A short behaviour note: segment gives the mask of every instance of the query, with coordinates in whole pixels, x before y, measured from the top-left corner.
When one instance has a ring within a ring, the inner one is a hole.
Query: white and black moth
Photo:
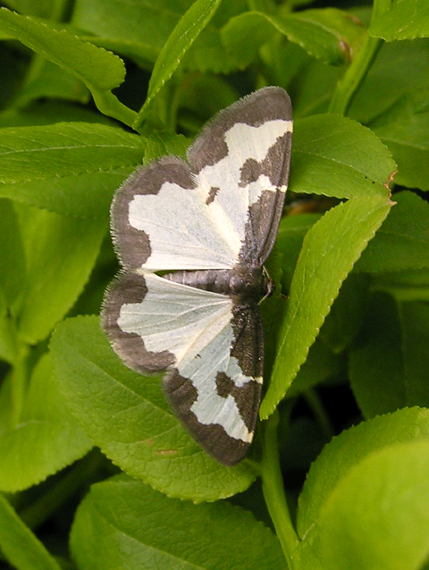
[[[202,131],[187,153],[188,163],[177,157],[165,157],[137,170],[117,192],[111,208],[112,234],[123,272],[107,291],[102,312],[102,325],[116,352],[128,367],[145,374],[167,370],[164,379],[165,394],[175,412],[201,447],[224,465],[234,465],[243,459],[252,440],[258,413],[262,383],[264,347],[263,328],[258,302],[270,292],[271,284],[263,266],[274,245],[282,212],[289,170],[292,130],[292,110],[289,96],[282,88],[266,87],[245,97],[219,113]]]

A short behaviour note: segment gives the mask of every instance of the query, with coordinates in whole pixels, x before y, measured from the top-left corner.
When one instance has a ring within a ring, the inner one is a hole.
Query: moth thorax
[[[273,284],[266,272],[263,268],[251,268],[242,266],[238,266],[230,270],[209,270],[187,271],[177,271],[164,274],[162,278],[178,283],[196,288],[228,295],[234,298],[237,303],[257,303],[263,298],[271,294],[273,289]]]

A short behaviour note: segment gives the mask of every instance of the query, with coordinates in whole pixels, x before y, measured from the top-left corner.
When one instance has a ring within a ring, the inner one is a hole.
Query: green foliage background
[[[426,0],[374,0],[374,4],[301,0],[8,0],[0,10],[0,367],[0,569],[162,569],[419,570],[429,567],[429,209],[429,6]],[[248,458],[234,468],[222,467],[205,454],[183,430],[164,400],[159,377],[145,378],[123,367],[100,330],[98,314],[104,290],[118,269],[108,233],[109,206],[115,189],[139,165],[165,154],[182,155],[206,120],[241,96],[269,83],[287,88],[294,104],[294,138],[288,199],[268,271],[278,280],[277,293],[262,305],[266,334],[266,387],[256,439]]]

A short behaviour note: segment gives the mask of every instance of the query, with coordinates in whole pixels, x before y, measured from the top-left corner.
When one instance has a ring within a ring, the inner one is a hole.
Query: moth
[[[232,466],[243,459],[252,441],[258,414],[263,376],[264,341],[263,326],[258,304],[270,292],[272,285],[263,266],[274,245],[282,212],[289,170],[292,134],[292,107],[288,94],[279,87],[266,87],[246,96],[219,113],[204,128],[187,153],[187,161],[170,155],[140,168],[128,178],[115,195],[111,210],[111,224],[113,240],[123,271],[106,292],[102,312],[102,326],[116,352],[128,367],[144,374],[166,371],[163,380],[164,390],[171,407],[200,446],[222,464]]]

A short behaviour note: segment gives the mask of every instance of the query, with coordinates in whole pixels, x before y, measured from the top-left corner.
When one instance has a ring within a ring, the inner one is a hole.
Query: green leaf
[[[33,101],[43,98],[60,99],[64,99],[70,101],[75,101],[84,104],[88,103],[90,96],[89,91],[81,81],[74,76],[47,60],[43,60],[40,64],[37,73],[27,81],[19,92],[14,101],[14,107],[24,107]]]
[[[284,560],[277,537],[264,525],[255,520],[252,514],[237,506],[233,506],[226,502],[198,505],[169,498],[139,482],[121,478],[115,478],[93,486],[89,494],[78,509],[71,533],[71,549],[73,557],[81,570],[102,568],[106,570],[126,567],[130,570],[143,568],[151,569],[164,568],[229,570],[233,568],[239,570],[277,570],[284,566]]]
[[[30,17],[21,16],[2,7],[0,11],[0,32],[6,33],[11,37],[20,41],[29,48],[78,78],[91,90],[107,91],[119,86],[125,78],[125,68],[121,59],[112,53],[81,40],[76,36],[64,30],[55,29],[52,25],[47,22],[36,21]]]
[[[210,72],[218,74],[228,74],[241,68],[240,63],[237,58],[235,53],[228,50],[222,40],[221,31],[209,24],[198,37],[183,58],[183,67],[188,70],[204,72]]]
[[[421,38],[429,36],[429,6],[426,0],[395,0],[389,11],[380,13],[377,17],[372,20],[369,30],[370,34],[376,37],[380,37],[387,41]]]
[[[327,504],[338,488],[355,466],[362,465],[362,461],[372,453],[400,442],[410,442],[423,439],[429,442],[429,410],[415,407],[398,411],[392,414],[380,416],[344,431],[327,445],[312,466],[309,472],[299,499],[297,518],[297,529],[302,540],[296,556],[313,556],[317,558],[320,554],[320,542],[322,535],[319,525]],[[403,466],[403,461],[399,458],[398,467]],[[362,568],[359,564],[352,568]],[[362,504],[359,499],[355,505]],[[383,510],[378,503],[377,509]],[[361,499],[365,496],[361,490]],[[372,531],[378,536],[375,530]]]
[[[75,122],[76,123],[58,123],[54,125],[29,127],[13,127],[0,129],[0,195],[20,200],[35,206],[64,214],[106,218],[114,191],[128,174],[137,166],[141,164],[145,149],[145,139],[117,128],[99,124]]]
[[[320,338],[333,352],[337,354],[343,351],[352,344],[363,322],[367,310],[368,292],[370,284],[370,280],[368,276],[364,274],[356,274],[352,272],[343,283],[340,292],[329,313],[320,332]]]
[[[104,221],[66,217],[45,211],[32,208],[16,203],[20,223],[27,266],[26,282],[23,286],[24,293],[18,317],[18,330],[21,339],[31,344],[45,339],[56,323],[61,320],[74,303],[84,287],[96,260],[107,225]]]
[[[287,393],[287,398],[292,398],[299,394],[304,393],[309,389],[325,381],[330,378],[338,376],[343,366],[343,359],[332,351],[317,338],[310,348],[307,359],[299,370]]]
[[[171,77],[180,64],[183,57],[201,32],[206,26],[216,11],[222,0],[196,0],[179,21],[163,47],[157,59],[150,79],[147,97],[145,102],[134,124],[134,128],[138,129],[147,117],[149,106],[164,85]]]
[[[393,445],[373,453],[352,469],[334,491],[321,512],[320,532],[321,542],[321,557],[324,567],[333,570],[374,570],[413,570],[425,567],[429,552],[429,480],[427,476],[429,468],[429,440],[424,440]]]
[[[9,127],[14,127],[44,125],[62,122],[68,122],[101,123],[113,126],[113,122],[108,118],[101,115],[96,111],[88,107],[79,106],[63,101],[50,100],[48,105],[43,101],[35,101],[23,108],[10,108],[0,111],[0,128]]]
[[[15,492],[39,483],[86,454],[91,449],[92,444],[74,418],[67,413],[66,403],[59,392],[58,384],[52,373],[49,356],[44,355],[33,371],[28,392],[25,397],[24,407],[19,424],[0,435],[0,462],[2,466],[0,473],[0,489],[9,492]]]
[[[23,284],[25,273],[25,258],[20,229],[17,216],[12,202],[7,199],[0,199],[0,298],[4,300],[5,306],[11,309],[14,303],[23,291]]]
[[[392,173],[397,169],[388,150],[371,131],[354,121],[335,114],[323,114],[295,121],[294,138],[291,165],[290,190],[297,193],[312,193],[345,198],[356,196],[389,196],[389,189],[385,186],[389,181]]]
[[[343,282],[366,246],[386,217],[392,204],[388,199],[379,196],[350,199],[327,212],[312,228],[306,235],[290,290],[288,310],[280,331],[280,343],[270,385],[261,406],[260,417],[265,418],[269,416],[283,397],[304,361]]]
[[[288,293],[304,238],[309,229],[320,219],[321,214],[307,213],[309,214],[291,215],[287,215],[281,219],[276,242],[276,248],[283,254],[282,263],[283,276],[282,277],[282,285],[284,293]]]
[[[427,349],[429,341],[429,304],[421,302],[407,302],[400,305],[400,314],[402,329],[402,349],[404,362],[405,382],[405,387],[408,405],[416,404],[422,406],[429,406],[429,388],[428,384],[425,380],[429,364],[429,352]]]
[[[395,176],[395,183],[412,188],[414,187],[424,190],[429,190],[429,143],[427,135],[429,128],[429,91],[419,92],[402,97],[391,107],[371,124],[371,128],[389,149],[398,165],[398,172]]]
[[[427,230],[429,222],[429,205],[417,195],[411,192],[405,191],[394,195],[393,199],[396,203],[385,223],[358,262],[356,266],[356,271],[373,272],[389,272],[425,268],[429,268],[429,238]]]
[[[144,152],[144,142],[142,138],[117,128],[91,123],[58,123],[54,125],[31,127],[3,128],[0,133],[0,180],[4,185],[57,177],[93,173],[100,169],[107,171],[122,167],[139,165]]]
[[[399,302],[422,301],[429,301],[429,269],[422,269],[418,270],[407,270],[395,272],[383,273],[372,277],[372,287],[374,291],[386,292],[390,294]]]
[[[155,2],[148,0],[131,3],[121,0],[77,0],[74,5],[72,21],[76,27],[94,34],[84,38],[88,41],[100,45],[131,58],[141,67],[151,70],[155,61],[184,12],[185,8],[191,5],[192,1],[164,0]],[[188,69],[203,71],[210,70],[216,73],[227,73],[237,68],[237,62],[226,51],[221,42],[219,30],[209,23],[183,58],[183,66]],[[223,3],[214,18],[222,24],[233,14],[241,10],[243,1],[234,0],[234,3]]]
[[[367,124],[383,113],[405,94],[426,90],[429,88],[429,76],[427,69],[429,54],[429,42],[426,38],[420,40],[396,42],[383,44],[374,62],[371,66],[365,79],[356,94],[350,107],[349,116],[363,123]]]
[[[53,361],[60,384],[71,411],[92,439],[111,460],[129,474],[142,480],[169,495],[199,502],[227,497],[246,489],[256,479],[256,474],[249,461],[245,460],[233,468],[223,467],[205,453],[187,434],[169,408],[163,395],[160,376],[145,377],[127,369],[113,352],[107,340],[101,332],[97,318],[77,317],[60,324],[52,337],[51,346]]]
[[[125,167],[111,170],[78,174],[53,178],[41,179],[13,184],[0,184],[0,196],[4,196],[35,207],[59,214],[84,218],[92,218],[107,221],[112,200],[115,191],[134,169],[134,167]]]
[[[72,23],[76,28],[86,31],[101,39],[105,45],[109,43],[122,53],[131,53],[141,58],[148,63],[148,67],[154,62],[183,13],[183,3],[179,0],[160,0],[156,2],[145,0],[130,3],[124,0],[76,0],[73,10]],[[89,35],[88,41],[93,41]]]
[[[352,389],[360,409],[365,417],[369,418],[401,408],[412,403],[407,399],[407,380],[405,376],[401,336],[401,327],[397,304],[391,296],[384,293],[376,293],[371,297],[365,312],[366,317],[355,345],[351,347],[349,355],[349,375]]]
[[[2,552],[13,567],[19,570],[61,570],[59,565],[55,560],[48,552],[44,546],[22,521],[5,498],[0,494],[0,520],[2,521],[0,525],[0,547]]]
[[[11,9],[23,14],[27,15],[50,18],[53,8],[52,4],[59,4],[53,0],[41,0],[36,3],[33,2],[33,0],[8,0],[2,3],[6,5]]]
[[[125,77],[125,67],[123,61],[111,52],[79,39],[74,30],[67,31],[59,26],[55,26],[45,21],[38,21],[31,18],[21,16],[2,7],[0,14],[0,34],[4,34],[6,38],[15,38],[37,53],[83,82],[90,91],[98,108],[102,113],[117,119],[130,126],[135,118],[136,113],[121,103],[111,91],[122,83]]]
[[[222,38],[229,51],[246,66],[255,59],[262,44],[271,39],[273,32],[279,32],[287,37],[291,41],[299,45],[311,55],[327,63],[337,65],[349,61],[353,52],[359,49],[365,35],[365,31],[358,21],[348,13],[332,8],[307,10],[284,16],[275,17],[261,12],[246,12],[231,19],[222,30]]]

